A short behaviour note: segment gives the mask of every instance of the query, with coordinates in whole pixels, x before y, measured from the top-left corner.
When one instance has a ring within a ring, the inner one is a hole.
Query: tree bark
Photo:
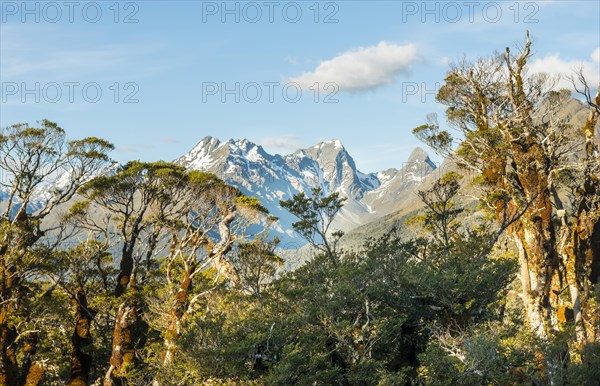
[[[521,218],[512,227],[512,234],[518,248],[521,282],[527,317],[530,325],[538,337],[545,339],[549,336],[550,332],[556,328],[552,315],[557,299],[551,288],[560,288],[559,262],[559,257],[555,249],[556,241],[556,230],[553,222],[552,213],[551,194],[547,186],[547,174],[542,170],[531,165],[544,165],[546,160],[539,146],[531,141],[524,147],[520,144],[514,144],[513,149],[517,176],[515,178],[524,200],[531,203]],[[499,218],[501,213],[496,213]]]
[[[136,341],[141,340],[142,337],[136,336],[136,325],[139,325],[140,320],[140,311],[141,305],[134,287],[132,287],[132,290],[125,300],[120,304],[115,321],[113,333],[112,350],[110,360],[110,367],[105,378],[105,385],[113,383],[108,383],[113,377],[120,378],[126,378],[130,372],[136,365],[136,359],[135,355],[136,345]]]
[[[21,348],[16,343],[18,335],[17,331],[11,320],[16,316],[28,319],[29,315],[20,310],[18,305],[21,301],[26,300],[27,295],[22,284],[22,278],[12,264],[6,262],[7,253],[12,249],[17,256],[12,257],[16,262],[25,255],[26,251],[40,239],[41,233],[35,231],[27,221],[26,212],[21,210],[15,217],[13,229],[8,229],[3,243],[0,247],[0,302],[0,385],[25,385],[31,372],[36,372],[40,382],[44,372],[44,367],[40,364],[32,361],[37,349],[38,338],[35,334],[26,339],[22,349],[23,361],[20,365],[17,359],[17,350]],[[36,380],[37,376],[31,375],[31,382]],[[37,383],[29,383],[35,386]]]
[[[182,325],[188,311],[190,304],[188,297],[193,285],[192,280],[192,275],[197,271],[198,263],[195,259],[195,254],[193,254],[190,261],[187,262],[187,268],[182,279],[175,297],[175,302],[170,311],[167,329],[164,334],[163,351],[162,359],[164,365],[171,363],[177,348],[176,339],[180,336]],[[236,216],[235,209],[230,211],[223,217],[218,226],[220,237],[219,243],[208,249],[207,261],[211,261],[219,274],[223,274],[231,280],[235,280],[233,270],[230,263],[225,260],[225,255],[231,250],[231,242],[230,227]]]
[[[0,307],[0,385],[12,385],[17,383],[18,365],[15,352],[14,342],[16,338],[16,332],[13,326],[9,324],[9,319],[13,311],[12,302],[12,279],[13,275],[5,266],[3,259],[0,269],[1,294],[3,302]]]
[[[167,365],[172,362],[176,349],[176,340],[181,332],[181,328],[182,320],[185,314],[188,304],[188,294],[192,287],[191,275],[195,270],[196,265],[194,263],[185,273],[175,298],[175,303],[171,309],[169,316],[168,326],[164,334],[164,348],[162,357],[163,365]]]
[[[79,290],[73,299],[76,310],[75,326],[71,340],[72,344],[71,363],[71,373],[67,385],[72,386],[84,386],[88,384],[92,363],[92,355],[89,354],[89,350],[92,344],[91,325],[95,312],[88,308],[86,294]]]
[[[45,368],[42,363],[36,362],[29,367],[27,374],[23,383],[24,386],[37,386],[41,384],[45,372]]]
[[[589,341],[595,341],[596,337],[595,325],[598,321],[599,309],[594,304],[587,301],[591,295],[591,287],[597,284],[600,280],[600,189],[599,176],[594,172],[600,161],[597,147],[594,141],[594,131],[599,119],[600,93],[600,85],[593,104],[582,130],[585,138],[584,182],[578,193],[578,205],[575,209],[575,215],[567,250],[564,254],[567,258],[567,276],[569,280],[571,299],[573,306],[577,337],[578,343],[582,344]]]
[[[5,321],[7,311],[4,306],[0,313],[0,341],[1,357],[2,355],[0,366],[0,385],[12,385],[17,383],[17,376],[18,366],[13,345],[16,334],[13,328]]]
[[[133,251],[125,245],[120,264],[120,271],[117,277],[115,291],[115,296],[118,297],[124,293],[130,282],[131,277],[134,268]]]

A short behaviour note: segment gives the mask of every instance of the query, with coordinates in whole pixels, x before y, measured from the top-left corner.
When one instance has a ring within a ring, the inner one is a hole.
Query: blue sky
[[[600,5],[595,1],[488,1],[424,2],[420,1],[252,2],[163,1],[27,2],[0,1],[0,126],[48,118],[59,123],[72,138],[91,136],[105,137],[117,146],[111,157],[119,161],[173,159],[183,154],[208,134],[222,139],[245,138],[263,145],[268,151],[283,153],[327,139],[340,139],[364,173],[399,166],[419,142],[411,134],[412,128],[423,123],[427,112],[443,113],[443,107],[435,104],[434,95],[451,61],[488,55],[523,41],[527,29],[535,41],[532,70],[561,74],[582,65],[587,76],[597,85],[599,77]]]

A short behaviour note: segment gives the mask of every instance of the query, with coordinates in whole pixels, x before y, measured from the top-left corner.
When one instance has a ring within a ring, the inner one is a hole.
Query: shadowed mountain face
[[[296,219],[279,206],[279,201],[287,199],[300,192],[310,192],[310,188],[321,187],[326,193],[337,192],[348,199],[338,217],[334,228],[346,231],[398,210],[406,199],[412,196],[425,177],[433,172],[436,168],[425,151],[419,148],[415,149],[405,164],[399,169],[390,169],[377,173],[366,174],[359,171],[350,155],[339,140],[327,141],[305,149],[300,149],[289,155],[268,154],[262,147],[244,139],[221,142],[217,138],[206,137],[187,154],[176,160],[177,163],[191,169],[211,172],[240,189],[243,193],[257,197],[268,210],[280,219],[275,229],[278,237],[282,238],[282,248],[294,248],[305,243],[292,231],[292,224]]]

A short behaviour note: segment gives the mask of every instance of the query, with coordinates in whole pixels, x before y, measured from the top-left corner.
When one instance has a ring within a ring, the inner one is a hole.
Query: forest
[[[285,271],[278,250],[279,239],[269,236],[269,228],[276,222],[256,197],[248,197],[212,174],[187,169],[170,162],[132,161],[120,166],[110,159],[111,142],[93,137],[72,141],[58,124],[44,119],[33,125],[20,123],[1,129],[0,144],[0,385],[559,385],[599,385],[600,377],[600,164],[598,129],[600,97],[578,72],[572,78],[577,97],[588,107],[587,119],[581,127],[573,127],[561,107],[574,96],[567,90],[556,90],[551,77],[527,71],[532,48],[529,35],[521,46],[472,61],[463,60],[450,66],[436,100],[447,108],[443,124],[433,115],[412,132],[428,146],[460,167],[438,179],[432,187],[418,192],[424,208],[406,223],[398,223],[384,236],[372,237],[359,250],[346,250],[338,243],[343,234],[332,226],[345,198],[316,188],[279,203],[297,219],[293,229],[312,246],[312,258],[296,270]],[[477,207],[464,205],[463,190],[476,197]],[[415,236],[405,238],[402,227],[411,227]]]

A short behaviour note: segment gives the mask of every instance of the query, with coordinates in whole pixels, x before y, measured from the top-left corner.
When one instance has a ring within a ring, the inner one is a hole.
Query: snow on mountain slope
[[[44,182],[39,184],[32,194],[27,209],[28,212],[35,212],[45,207],[52,199],[56,197],[57,193],[65,190],[72,181],[72,170],[64,169],[59,169],[47,178]],[[99,170],[92,174],[85,175],[83,179],[84,183],[100,175],[110,175],[116,173],[120,165],[116,162]],[[0,208],[6,208],[6,203],[10,198],[10,192],[7,179],[4,184],[0,184]],[[18,196],[13,198],[13,204],[17,204],[16,208],[20,207],[20,201]],[[3,170],[0,170],[0,178],[2,175]]]
[[[301,192],[309,193],[311,188],[320,187],[327,193],[338,192],[347,199],[343,208],[337,218],[333,228],[347,231],[398,209],[404,199],[415,191],[421,180],[436,169],[426,152],[419,148],[415,149],[408,160],[400,170],[390,169],[377,173],[366,174],[359,171],[354,161],[339,140],[326,141],[305,149],[300,149],[293,153],[285,156],[269,154],[260,146],[245,139],[222,141],[212,137],[206,137],[188,153],[175,161],[186,168],[211,172],[240,189],[244,194],[256,196],[269,211],[280,219],[275,228],[278,237],[282,238],[282,247],[289,245],[302,245],[303,241],[293,232],[292,223],[297,219],[280,207],[279,202]]]
[[[362,201],[366,204],[373,208],[377,208],[379,216],[384,216],[397,210],[413,198],[412,195],[416,194],[417,189],[426,177],[436,170],[436,166],[430,159],[427,153],[422,149],[417,147],[411,154],[400,170],[392,168],[378,173],[376,175],[380,183],[379,187],[366,193]]]
[[[257,197],[270,213],[280,219],[274,227],[274,232],[282,241],[281,248],[286,249],[296,249],[305,243],[293,230],[292,225],[297,219],[280,207],[279,202],[301,192],[310,193],[312,188],[319,187],[326,193],[337,192],[346,199],[345,205],[336,218],[333,228],[348,231],[396,211],[415,194],[417,188],[425,177],[435,170],[435,166],[429,158],[426,152],[419,148],[415,149],[406,163],[399,169],[390,169],[376,173],[363,173],[358,170],[354,161],[340,141],[326,141],[284,156],[268,153],[260,146],[245,139],[222,141],[212,137],[206,137],[187,153],[174,162],[187,168],[214,173],[228,183],[238,187],[244,194]],[[40,186],[27,210],[35,211],[42,207],[53,196],[52,191],[63,188],[69,181],[70,175],[66,172],[57,174],[51,181]],[[114,173],[119,165],[115,164],[98,173],[105,174]],[[8,198],[7,192],[0,187],[0,203]]]

